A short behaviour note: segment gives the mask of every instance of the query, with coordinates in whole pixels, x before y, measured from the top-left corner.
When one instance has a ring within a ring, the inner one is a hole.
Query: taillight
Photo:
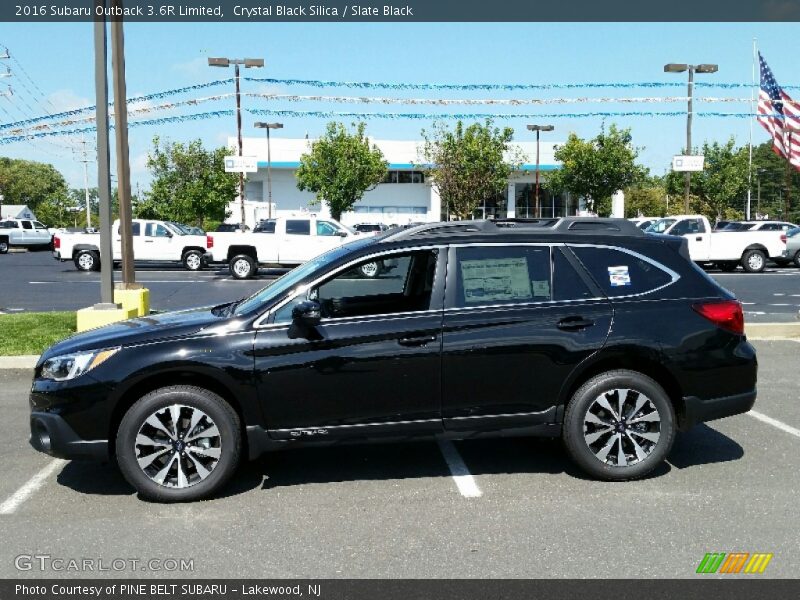
[[[212,236],[206,236],[207,248],[208,249],[209,249],[213,248],[214,244],[214,241]]]
[[[719,327],[740,335],[744,334],[744,319],[741,302],[734,300],[721,301],[695,304],[692,307],[695,311]]]
[[[59,237],[55,236],[53,240],[54,247],[55,249],[59,249],[61,244],[60,239]]]
[[[785,233],[780,235],[780,239],[785,245],[787,242],[787,236]]]

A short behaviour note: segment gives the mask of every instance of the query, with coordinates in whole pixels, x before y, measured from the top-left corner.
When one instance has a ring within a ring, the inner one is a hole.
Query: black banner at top
[[[79,0],[3,0],[0,4],[0,22],[68,22],[89,21],[104,17],[110,20],[121,19],[132,22],[212,22],[216,21],[266,23],[289,22],[594,22],[800,22],[800,0],[661,0],[570,0],[566,2],[554,0],[235,0]]]

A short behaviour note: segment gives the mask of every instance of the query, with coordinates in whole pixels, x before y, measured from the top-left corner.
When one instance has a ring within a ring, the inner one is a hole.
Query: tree
[[[787,161],[774,152],[771,141],[753,147],[752,196],[752,215],[758,212],[763,215],[768,215],[772,218],[779,218],[794,222],[800,221],[800,202],[796,201],[800,193],[800,173],[795,168],[791,168],[789,183],[790,189],[787,190]],[[789,214],[785,214],[785,200],[788,194],[792,200]],[[759,203],[758,194],[759,180],[760,186],[761,198]]]
[[[669,212],[667,193],[662,179],[658,177],[647,177],[624,189],[625,199],[625,218],[632,218],[640,216],[657,217],[666,216]]]
[[[296,175],[298,189],[313,192],[316,196],[318,201],[327,203],[333,218],[339,220],[343,212],[349,211],[363,196],[365,192],[375,188],[387,175],[388,165],[378,147],[370,143],[365,134],[365,126],[364,122],[354,125],[357,129],[352,135],[342,123],[331,122],[327,126],[325,133],[321,138],[312,143],[310,152],[302,155]]]
[[[522,164],[522,155],[517,151],[512,151],[510,144],[513,137],[513,128],[495,128],[492,121],[487,119],[484,124],[475,123],[465,128],[460,119],[452,131],[443,123],[436,123],[432,132],[421,131],[424,142],[422,152],[424,160],[431,166],[423,167],[448,209],[448,213],[462,219],[471,219],[474,211],[485,200],[500,194],[507,187],[509,177]]]
[[[162,142],[157,135],[153,140],[153,150],[148,155],[147,165],[153,177],[150,190],[144,194],[144,198],[136,202],[136,215],[145,218],[155,218],[196,224],[202,228],[206,219],[223,220],[226,216],[227,206],[236,195],[237,175],[224,172],[224,157],[229,151],[223,147],[207,151],[199,139],[185,144],[177,142]]]
[[[711,220],[720,219],[733,219],[742,218],[746,200],[748,177],[748,147],[735,148],[735,140],[731,137],[726,144],[704,142],[700,152],[705,158],[703,171],[692,174],[690,192],[690,205],[693,211],[703,214]],[[669,193],[682,198],[684,193],[684,174],[679,172],[670,172],[666,177],[666,186]]]
[[[591,201],[595,212],[605,217],[611,213],[611,197],[616,191],[624,189],[642,178],[646,171],[635,163],[640,149],[633,146],[630,129],[620,129],[612,123],[607,133],[604,129],[592,140],[584,140],[571,132],[566,143],[556,148],[555,158],[562,163],[562,167],[546,175],[547,186],[556,191],[567,191]]]
[[[62,174],[51,165],[32,161],[0,157],[0,192],[4,197],[3,204],[28,205],[35,213],[42,202],[66,196],[67,186]]]

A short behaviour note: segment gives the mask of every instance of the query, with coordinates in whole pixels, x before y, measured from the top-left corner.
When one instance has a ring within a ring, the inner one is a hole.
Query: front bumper
[[[710,421],[747,412],[753,407],[757,396],[757,392],[754,388],[751,392],[711,399],[702,399],[692,396],[683,398],[683,413],[679,418],[679,425],[681,430],[685,430],[699,423]]]
[[[30,425],[31,431],[30,444],[36,450],[57,458],[72,459],[83,459],[101,461],[109,460],[108,440],[82,440],[60,415],[42,412],[32,412],[30,416]]]

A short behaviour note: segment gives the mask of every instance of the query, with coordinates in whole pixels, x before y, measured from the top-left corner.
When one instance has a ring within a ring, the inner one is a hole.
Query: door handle
[[[561,320],[556,324],[558,328],[565,331],[577,331],[594,325],[595,321],[578,316],[574,317],[568,317]]]
[[[153,240],[145,240],[145,243],[152,243],[155,241]]]
[[[402,338],[397,341],[401,346],[414,347],[427,345],[428,343],[436,341],[437,336],[433,335],[416,337]]]
[[[704,239],[700,236],[699,236],[695,238],[697,242],[698,241],[702,241]]]

